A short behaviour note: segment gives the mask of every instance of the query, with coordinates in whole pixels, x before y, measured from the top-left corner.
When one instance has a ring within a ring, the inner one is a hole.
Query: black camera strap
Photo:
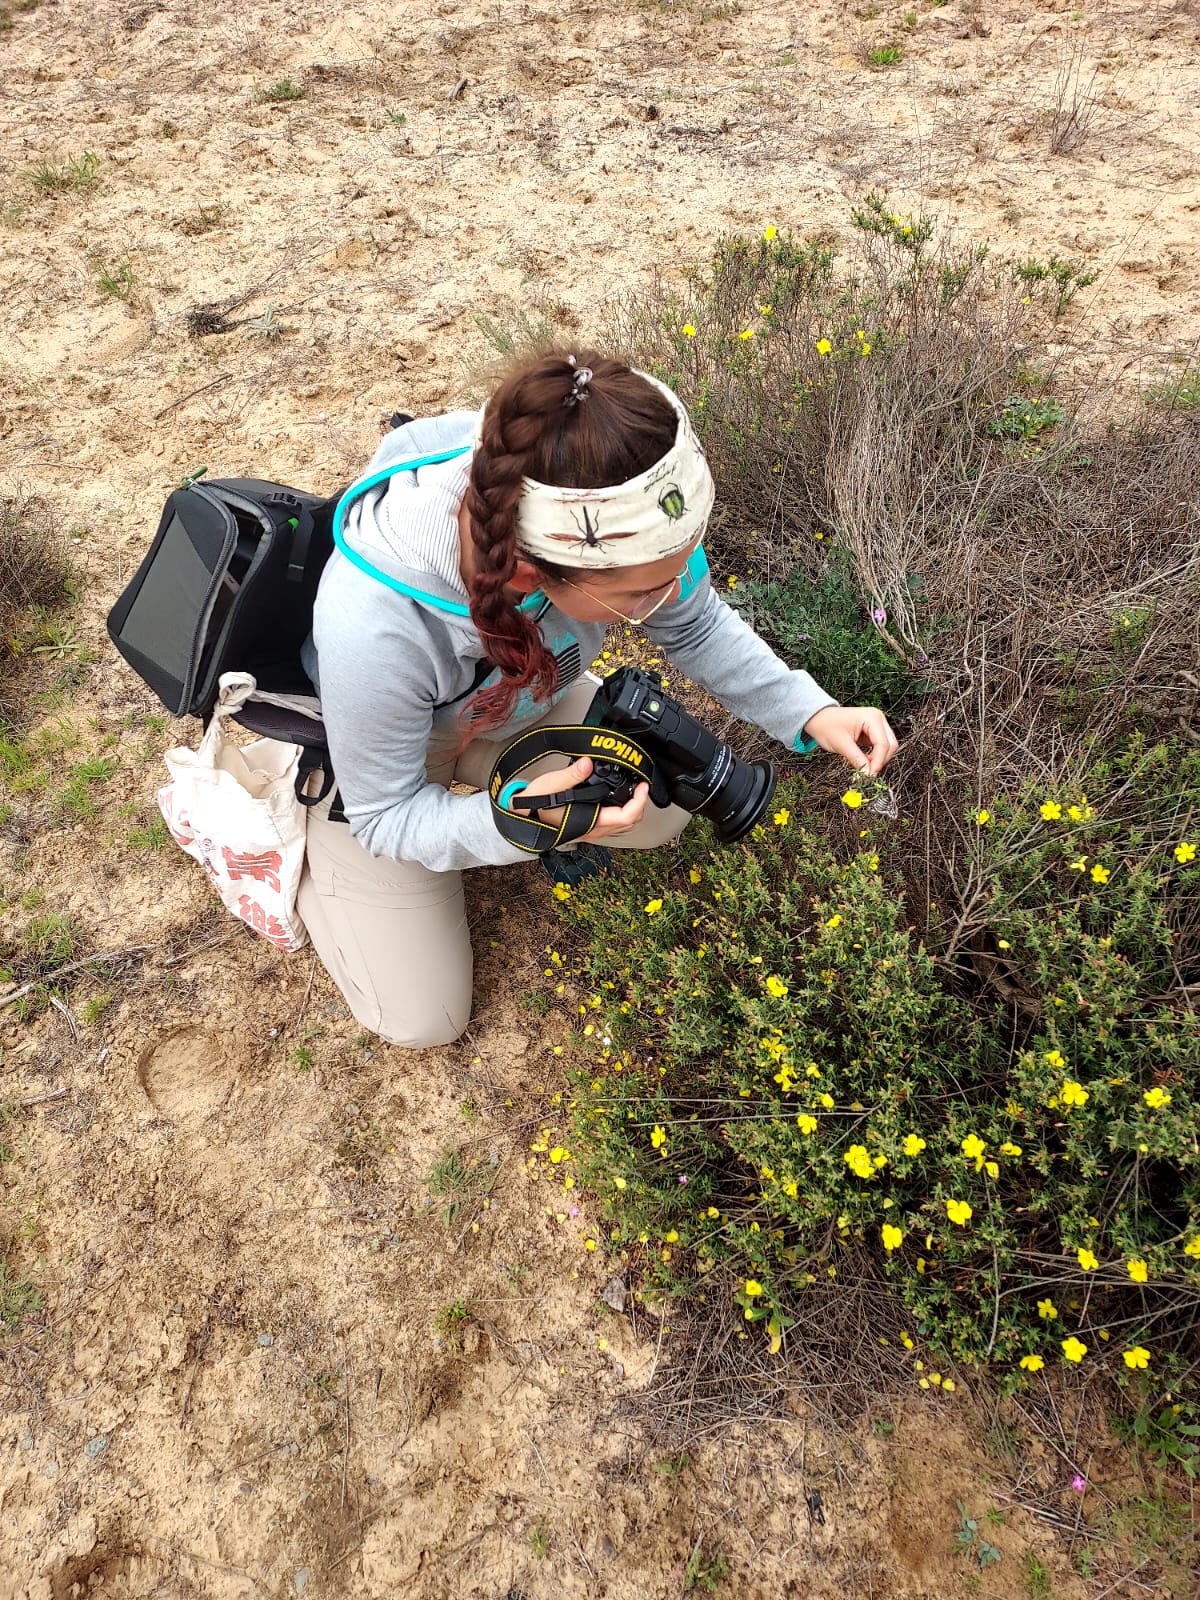
[[[602,805],[613,802],[613,785],[602,781],[586,783],[559,794],[526,796],[520,791],[511,797],[508,808],[498,803],[505,789],[540,759],[551,754],[562,754],[574,759],[589,755],[597,767],[613,768],[613,775],[627,778],[632,785],[645,780],[655,789],[655,776],[651,758],[642,747],[628,738],[601,727],[575,725],[537,727],[511,741],[495,763],[488,787],[494,820],[501,835],[511,843],[531,853],[540,853],[579,839],[595,825]],[[556,827],[509,808],[552,809],[564,807],[561,823]]]

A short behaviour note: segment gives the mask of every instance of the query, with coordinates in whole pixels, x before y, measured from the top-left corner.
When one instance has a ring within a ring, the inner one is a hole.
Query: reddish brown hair
[[[558,684],[557,664],[544,645],[537,625],[503,594],[517,566],[517,512],[524,477],[562,487],[595,488],[619,484],[647,470],[673,446],[678,420],[668,401],[625,364],[585,348],[574,349],[576,367],[569,364],[566,351],[554,348],[513,370],[492,394],[484,413],[481,443],[474,456],[465,497],[477,567],[470,583],[470,613],[489,657],[502,673],[501,680],[474,700],[471,734],[503,724],[513,714],[520,691],[528,687],[537,701],[548,702]],[[578,368],[591,368],[586,398],[567,406]],[[537,569],[552,577],[577,577],[575,570],[538,562]]]

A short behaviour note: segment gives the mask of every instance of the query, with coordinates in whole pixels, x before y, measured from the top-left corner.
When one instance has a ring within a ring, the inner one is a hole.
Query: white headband
[[[622,484],[584,489],[548,485],[526,477],[518,507],[517,546],[523,554],[570,567],[596,570],[633,566],[654,562],[682,551],[704,530],[715,498],[712,477],[686,410],[672,390],[649,374],[632,369],[669,401],[679,420],[672,448],[645,472]],[[589,399],[586,386],[590,374],[586,368],[577,372],[569,402]]]

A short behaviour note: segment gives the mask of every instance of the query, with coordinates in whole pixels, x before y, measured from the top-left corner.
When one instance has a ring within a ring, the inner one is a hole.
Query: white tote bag
[[[164,755],[172,780],[159,791],[158,803],[171,834],[182,849],[204,867],[228,910],[283,951],[297,950],[307,943],[307,934],[294,906],[304,860],[306,816],[294,790],[301,747],[262,738],[239,748],[226,737],[225,721],[255,693],[255,680],[247,673],[222,674],[217,705],[197,749],[175,748]]]

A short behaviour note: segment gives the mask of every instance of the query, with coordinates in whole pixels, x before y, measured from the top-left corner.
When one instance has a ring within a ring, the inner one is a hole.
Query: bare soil
[[[75,953],[130,952],[71,986],[67,1011],[0,1009],[0,1099],[10,1107],[0,1197],[9,1261],[45,1298],[3,1348],[0,1433],[0,1600],[160,1597],[676,1597],[699,1573],[744,1598],[1029,1596],[1032,1552],[1059,1597],[1170,1592],[1152,1553],[1134,1589],[1079,1577],[1080,1519],[1119,1497],[1122,1468],[1094,1424],[1014,1451],[965,1377],[954,1396],[912,1392],[845,1433],[823,1423],[818,1399],[690,1439],[686,1464],[672,1458],[638,1406],[665,1365],[686,1358],[686,1329],[600,1298],[617,1263],[585,1247],[596,1223],[526,1171],[527,1145],[553,1116],[575,1001],[532,1010],[556,924],[544,885],[525,869],[472,874],[477,1016],[461,1046],[414,1056],[363,1037],[309,951],[285,957],[218,912],[195,866],[129,836],[152,821],[163,747],[195,730],[146,726],[156,702],[107,647],[102,623],[175,482],[200,466],[331,491],[360,471],[392,409],[427,413],[480,398],[491,350],[475,317],[511,327],[517,311],[584,339],[608,298],[701,261],[723,231],[845,231],[851,203],[873,188],[1004,254],[1087,258],[1101,273],[1068,314],[1098,364],[1134,383],[1195,346],[1200,308],[1200,12],[1191,0],[879,6],[444,0],[336,5],[40,2],[1,33],[0,492],[40,494],[68,528],[87,592],[71,617],[74,688],[46,702],[63,663],[41,658],[24,679],[31,728],[75,730],[48,792],[16,795],[0,844],[5,932],[48,910],[74,919]],[[461,1149],[485,1180],[449,1224],[427,1180],[444,1150]],[[108,741],[119,770],[90,786],[94,816],[55,807],[60,773]],[[984,1570],[952,1550],[958,1500],[1006,1519],[980,1524],[1003,1558]],[[29,175],[95,155],[94,182],[48,193]],[[903,59],[876,71],[868,53],[892,43]],[[443,1313],[463,1300],[474,1314],[457,1329]]]

